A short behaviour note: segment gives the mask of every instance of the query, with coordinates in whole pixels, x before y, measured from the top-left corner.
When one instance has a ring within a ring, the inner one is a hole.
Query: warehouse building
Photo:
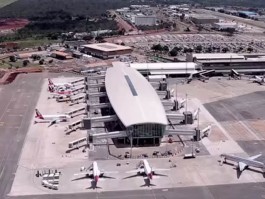
[[[237,26],[237,24],[233,22],[223,22],[221,23],[215,23],[213,24],[213,28],[220,31],[227,30],[229,29],[236,30]]]
[[[134,22],[135,20],[135,25],[139,26],[143,25],[144,26],[152,26],[156,25],[156,17],[154,16],[135,16]]]
[[[192,15],[191,17],[191,21],[196,24],[211,24],[218,23],[219,21],[219,19],[213,16],[205,15]]]
[[[87,54],[104,59],[108,59],[116,57],[122,55],[127,55],[131,53],[132,52],[132,48],[131,47],[119,45],[111,43],[98,43],[94,44],[82,45],[83,50],[82,51]]]

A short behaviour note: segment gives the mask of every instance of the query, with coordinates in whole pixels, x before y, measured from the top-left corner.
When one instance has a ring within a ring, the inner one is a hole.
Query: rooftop
[[[213,59],[244,59],[244,57],[245,56],[234,53],[194,53],[193,56],[193,58],[196,58],[197,60],[204,59],[210,59],[208,60]]]
[[[154,89],[150,84],[141,74],[131,67],[127,67],[124,63],[120,62],[114,62],[112,67],[107,70],[105,79],[106,91],[111,104],[117,115],[125,127],[128,127],[132,125],[148,123],[154,123],[158,124],[167,125],[167,120],[164,108],[161,102],[159,97]]]
[[[194,14],[190,16],[193,18],[200,19],[216,19],[218,18],[211,15],[206,15]]]
[[[93,44],[83,45],[83,47],[91,48],[97,50],[109,52],[113,51],[122,50],[127,50],[131,49],[131,47],[119,45],[111,43],[95,43],[97,44]]]

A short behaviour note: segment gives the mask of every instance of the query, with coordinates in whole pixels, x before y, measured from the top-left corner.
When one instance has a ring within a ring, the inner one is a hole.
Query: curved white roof
[[[167,125],[167,120],[165,111],[159,97],[154,89],[146,79],[138,72],[134,69],[126,66],[123,62],[114,62],[112,67],[107,69],[106,73],[105,82],[106,91],[111,104],[117,115],[125,127],[137,124],[150,123],[155,123],[165,125]]]

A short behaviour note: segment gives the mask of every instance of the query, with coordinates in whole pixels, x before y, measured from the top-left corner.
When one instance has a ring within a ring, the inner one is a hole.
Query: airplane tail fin
[[[50,93],[54,92],[54,87],[51,85],[49,85],[48,88],[49,92],[52,92]]]
[[[54,85],[54,84],[50,78],[48,78],[49,85]]]
[[[36,114],[35,118],[44,119],[42,114],[40,113],[38,109],[35,109]]]

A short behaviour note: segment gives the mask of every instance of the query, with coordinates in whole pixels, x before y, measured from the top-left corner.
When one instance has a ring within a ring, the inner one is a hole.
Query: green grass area
[[[12,67],[13,69],[16,68],[21,68],[25,67],[23,65],[23,60],[20,60],[20,59],[15,62],[10,62],[10,60],[11,59],[8,58],[0,60],[0,70],[1,68],[3,69],[7,69]],[[28,67],[42,67],[39,64],[30,62],[27,66]]]
[[[41,46],[50,44],[60,42],[59,40],[55,40],[41,39],[37,40],[33,39],[28,39],[30,40],[26,40],[16,41],[18,44],[20,48],[28,48]]]
[[[0,0],[0,8],[1,8],[14,2],[18,0]]]

